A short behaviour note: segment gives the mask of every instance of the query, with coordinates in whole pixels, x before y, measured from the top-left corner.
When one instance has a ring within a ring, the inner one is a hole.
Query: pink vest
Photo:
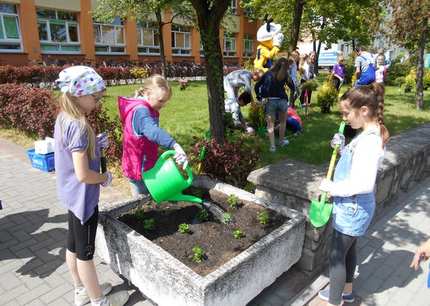
[[[119,113],[123,130],[123,145],[122,164],[123,174],[128,178],[135,180],[142,180],[142,165],[144,160],[144,171],[151,169],[154,165],[158,156],[158,144],[150,141],[144,136],[139,136],[134,133],[132,125],[133,115],[136,109],[141,107],[145,107],[150,111],[150,115],[154,118],[159,118],[159,113],[153,109],[145,100],[133,98],[118,97],[118,101]]]

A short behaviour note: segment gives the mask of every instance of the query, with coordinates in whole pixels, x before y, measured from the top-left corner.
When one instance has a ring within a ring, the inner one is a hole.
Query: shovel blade
[[[312,200],[309,212],[309,216],[311,224],[315,227],[318,228],[323,226],[326,225],[330,218],[332,212],[333,206],[333,204],[319,201],[317,200]]]

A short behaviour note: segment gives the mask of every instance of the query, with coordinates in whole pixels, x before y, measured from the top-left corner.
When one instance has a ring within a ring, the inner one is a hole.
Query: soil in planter
[[[209,212],[209,219],[201,223],[196,217],[201,207],[191,203],[179,202],[177,203],[163,203],[158,206],[154,204],[143,207],[143,211],[138,218],[135,210],[118,218],[133,229],[161,247],[189,267],[202,276],[207,275],[271,232],[285,222],[287,218],[271,210],[267,210],[270,216],[270,223],[262,226],[257,219],[257,214],[265,209],[257,205],[243,205],[236,209],[229,210],[233,218],[233,223],[225,224],[218,220]],[[192,261],[193,254],[192,250],[194,246],[200,246],[205,251],[205,258],[200,264]],[[183,234],[177,231],[180,223],[188,223],[191,234]],[[152,218],[156,221],[152,230],[145,229],[143,220]],[[233,230],[238,228],[246,235],[242,239],[236,239],[233,235]]]

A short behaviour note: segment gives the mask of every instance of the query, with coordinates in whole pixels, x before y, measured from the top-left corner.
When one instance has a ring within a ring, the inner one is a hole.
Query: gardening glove
[[[178,143],[175,143],[175,145],[173,147],[176,153],[175,152],[174,158],[177,164],[183,166],[181,167],[185,170],[186,166],[187,168],[188,162],[187,157],[185,152],[182,148]]]
[[[321,191],[330,193],[330,192],[332,188],[333,182],[330,180],[325,178],[325,179],[322,180],[320,185],[319,188]]]
[[[283,33],[278,33],[274,35],[273,40],[273,46],[275,46],[279,48],[281,47],[284,37]]]
[[[107,133],[104,132],[97,135],[96,140],[97,145],[100,149],[104,149],[108,147],[109,143],[108,137]]]
[[[339,145],[339,149],[340,153],[344,148],[345,144],[345,136],[343,134],[337,133],[333,136],[333,137],[330,143],[331,147],[334,148],[335,148],[336,145]]]
[[[106,187],[111,185],[113,177],[112,176],[111,172],[107,171],[104,173],[106,176],[106,181],[102,183],[101,182],[101,186]]]

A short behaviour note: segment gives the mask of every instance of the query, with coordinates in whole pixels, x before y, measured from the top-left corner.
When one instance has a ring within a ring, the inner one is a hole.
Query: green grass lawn
[[[283,159],[287,157],[314,164],[320,164],[326,162],[330,157],[331,149],[328,144],[331,137],[336,131],[341,119],[337,104],[333,108],[331,114],[321,114],[319,109],[316,105],[316,91],[312,96],[312,103],[309,117],[305,118],[300,109],[299,113],[304,123],[304,132],[299,136],[295,137],[290,134],[287,135],[291,143],[287,148],[278,149],[276,153],[269,153],[268,148],[268,139],[257,143],[263,143],[261,159],[258,166],[266,165]],[[160,121],[160,126],[167,130],[187,151],[194,142],[193,136],[201,138],[209,126],[206,84],[202,82],[191,82],[190,86],[185,91],[180,91],[177,83],[173,83],[173,93],[171,101],[161,110]],[[385,100],[385,120],[387,127],[392,135],[396,134],[424,123],[430,122],[430,92],[425,92],[425,100],[424,111],[417,111],[415,107],[415,99],[413,93],[404,94],[395,87],[387,86]],[[118,120],[116,97],[120,95],[131,96],[139,85],[108,87],[105,107],[113,120]],[[245,117],[249,110],[245,109],[244,113]]]

